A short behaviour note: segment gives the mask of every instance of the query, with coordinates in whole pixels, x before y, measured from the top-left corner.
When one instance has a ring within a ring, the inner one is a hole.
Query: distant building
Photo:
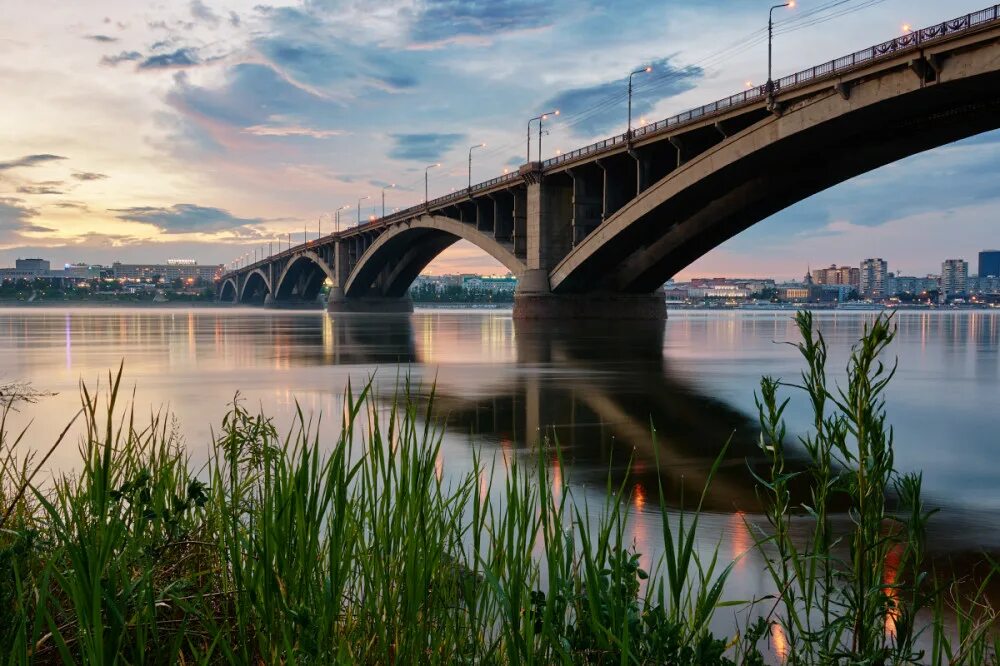
[[[887,292],[890,295],[904,294],[913,295],[918,295],[925,292],[936,291],[939,289],[939,277],[931,274],[924,277],[895,275],[891,274],[888,280],[889,286]]]
[[[471,292],[496,293],[513,293],[517,285],[517,279],[510,275],[503,277],[471,275],[462,275],[462,284],[463,288]]]
[[[964,297],[968,292],[967,278],[968,274],[968,262],[961,259],[947,259],[942,264],[942,269],[940,291],[941,298],[943,299]]]
[[[810,295],[810,300],[815,300],[819,302],[844,302],[850,299],[853,294],[857,291],[855,287],[849,284],[828,284],[826,285],[816,285],[813,289]]]
[[[811,290],[808,285],[800,284],[785,284],[777,285],[778,297],[782,300],[790,302],[804,302],[810,300]]]
[[[742,300],[748,298],[751,294],[750,290],[742,286],[726,284],[717,284],[709,286],[689,287],[687,290],[687,297],[694,299],[705,299]]]
[[[977,293],[985,295],[996,295],[1000,294],[1000,276],[977,276]]]
[[[995,277],[1000,277],[1000,250],[982,250],[978,256],[978,277],[982,278],[990,276]]]
[[[66,264],[63,269],[66,278],[81,279],[93,279],[102,277],[103,267],[99,265],[90,265],[83,263],[78,263],[74,264]]]
[[[50,261],[38,258],[19,259],[15,260],[15,270],[20,272],[29,273],[46,273],[51,270]]]
[[[859,289],[863,297],[874,299],[882,298],[886,295],[886,291],[888,272],[887,262],[880,258],[871,258],[864,260],[861,264],[859,274]]]
[[[686,287],[674,285],[671,284],[664,287],[665,298],[667,302],[676,303],[682,303],[688,299],[688,290]]]
[[[856,288],[860,288],[861,269],[855,267],[845,266],[838,267],[832,263],[829,268],[816,269],[811,272],[813,283],[817,285],[849,285]]]
[[[186,262],[180,263],[169,262],[165,264],[123,264],[116,261],[112,266],[112,274],[114,278],[122,280],[142,280],[161,279],[167,282],[171,282],[177,279],[210,282],[218,280],[223,270],[223,265],[201,265]]]

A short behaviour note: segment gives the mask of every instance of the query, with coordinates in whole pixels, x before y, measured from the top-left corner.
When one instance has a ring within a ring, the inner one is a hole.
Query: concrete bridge
[[[773,89],[755,88],[556,157],[522,166],[520,170],[374,221],[294,247],[223,275],[219,289],[220,300],[245,303],[314,303],[325,280],[331,281],[327,308],[335,312],[410,310],[407,289],[419,273],[445,248],[464,238],[498,260],[519,279],[514,310],[516,318],[663,318],[666,312],[660,286],[685,266],[733,236],[786,207],[845,180],[916,153],[1000,127],[1000,4],[886,42],[774,81]]]

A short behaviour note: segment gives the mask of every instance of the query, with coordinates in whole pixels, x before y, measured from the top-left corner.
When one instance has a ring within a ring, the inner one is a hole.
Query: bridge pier
[[[667,318],[665,295],[661,288],[650,294],[629,294],[606,292],[582,294],[554,294],[547,290],[540,290],[542,278],[547,288],[548,276],[531,275],[532,271],[528,271],[521,279],[514,297],[513,316],[514,320],[548,320],[661,321]]]
[[[399,298],[394,298],[381,296],[373,297],[349,298],[345,296],[342,287],[335,286],[330,289],[326,308],[329,313],[338,314],[396,314],[413,312],[413,304],[411,299],[407,296]]]

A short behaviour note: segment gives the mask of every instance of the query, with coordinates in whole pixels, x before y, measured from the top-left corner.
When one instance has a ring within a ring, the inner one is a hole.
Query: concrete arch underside
[[[832,88],[813,94],[712,147],[652,185],[590,233],[550,273],[550,285],[554,293],[574,294],[600,290],[619,293],[650,293],[684,267],[733,236],[785,208],[823,190],[874,169],[921,152],[1000,127],[1000,73],[995,62],[970,55],[967,63],[958,56],[946,63],[936,82],[928,83],[907,68],[853,84],[846,98]]]
[[[515,276],[520,277],[526,269],[524,262],[515,255],[511,244],[498,241],[470,225],[447,217],[426,215],[419,218],[392,226],[379,235],[358,260],[344,284],[344,295],[348,298],[361,298],[371,296],[397,298],[405,296],[411,284],[426,266],[444,250],[460,240],[467,240],[501,263]]]
[[[227,278],[222,284],[219,291],[219,300],[223,302],[236,302],[239,292],[235,280],[231,278]]]
[[[245,279],[239,297],[239,302],[247,304],[264,302],[267,296],[272,293],[270,282],[267,276],[259,269],[255,269],[248,274]]]
[[[279,302],[292,300],[311,301],[316,300],[326,279],[334,280],[334,273],[327,263],[313,251],[305,251],[292,258],[281,272],[274,294],[275,300]]]

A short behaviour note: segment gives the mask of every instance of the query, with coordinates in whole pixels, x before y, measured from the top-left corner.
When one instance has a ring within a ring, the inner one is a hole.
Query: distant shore
[[[0,301],[0,309],[176,309],[262,309],[280,311],[325,311],[323,305],[269,306],[243,305],[210,301],[166,301],[162,302],[142,301]],[[986,304],[941,305],[902,304],[887,306],[876,304],[849,304],[841,307],[819,304],[786,303],[733,305],[711,305],[667,303],[668,311],[728,311],[747,312],[811,310],[823,312],[875,312],[884,310],[942,312],[967,311],[991,311],[1000,309]],[[450,302],[439,303],[425,302],[414,302],[414,310],[475,310],[508,311],[512,309],[512,303]]]

